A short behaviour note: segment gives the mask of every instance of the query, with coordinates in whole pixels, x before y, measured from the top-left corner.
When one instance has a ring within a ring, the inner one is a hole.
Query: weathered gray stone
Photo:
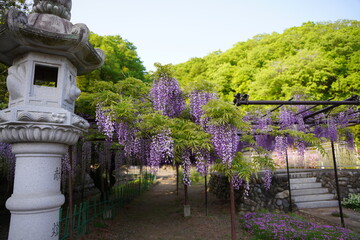
[[[286,208],[288,208],[290,204],[289,203],[285,198],[283,201],[283,206]]]
[[[289,190],[285,190],[285,191],[280,192],[276,194],[275,198],[279,199],[283,199],[289,197]]]
[[[256,202],[250,199],[245,199],[244,202],[246,205],[252,206],[256,206],[258,204]]]
[[[345,177],[338,178],[339,181],[345,181],[345,182],[349,181],[349,178]]]

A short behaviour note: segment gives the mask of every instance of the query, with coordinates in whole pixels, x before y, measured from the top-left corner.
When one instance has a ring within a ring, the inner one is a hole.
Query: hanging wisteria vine
[[[268,167],[266,170],[265,168],[264,175],[264,188],[267,190],[269,190],[271,186],[272,178],[272,173],[270,169]]]
[[[114,128],[114,124],[112,120],[112,118],[109,111],[105,111],[101,105],[102,104],[97,104],[96,109],[96,120],[95,118],[98,128],[99,132],[103,133],[107,138],[105,139],[108,141],[112,141],[113,134],[115,129]]]
[[[216,97],[218,96],[214,93],[207,92],[201,91],[192,91],[190,95],[190,113],[195,123],[199,123],[202,127],[206,128],[206,127],[208,120],[207,118],[202,118],[204,111],[202,108],[205,104],[207,104],[210,100],[218,98]]]
[[[195,161],[196,169],[201,175],[206,176],[209,172],[209,167],[211,163],[211,160],[210,151],[204,149],[198,150],[195,152],[195,156],[196,162]]]
[[[229,167],[231,167],[231,164],[234,157],[236,153],[239,142],[239,140],[238,129],[230,124],[219,124],[217,125],[209,125],[208,130],[208,131],[212,136],[212,142],[214,146],[216,154],[218,155],[221,160],[223,164],[225,164]]]
[[[243,179],[241,178],[236,174],[232,176],[231,181],[232,186],[233,184],[234,189],[239,190],[240,190],[240,189],[243,184]]]
[[[152,139],[150,146],[150,152],[148,161],[148,165],[150,166],[152,172],[156,173],[161,163],[165,163],[169,164],[173,158],[174,156],[174,152],[173,139],[172,139],[170,134],[170,130],[165,130],[153,136]]]
[[[152,87],[150,91],[150,95],[153,102],[154,110],[162,112],[162,114],[171,118],[179,117],[183,111],[186,107],[184,96],[182,91],[179,86],[178,81],[174,78],[170,77],[165,74],[159,78],[154,80]]]
[[[190,156],[190,152],[189,150],[184,150],[181,157],[182,159],[183,176],[183,183],[188,186],[192,185],[191,184],[191,165]]]

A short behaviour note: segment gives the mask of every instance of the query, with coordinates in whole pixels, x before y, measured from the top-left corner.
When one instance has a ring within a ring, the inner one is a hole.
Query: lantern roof
[[[6,15],[4,24],[0,25],[0,62],[11,67],[15,59],[29,52],[37,52],[62,56],[66,57],[77,69],[78,75],[86,74],[94,70],[103,64],[105,56],[102,50],[94,48],[89,42],[89,30],[85,24],[72,24],[70,21],[71,0],[35,0],[33,7],[34,12],[28,16],[24,13],[14,8],[9,9]]]

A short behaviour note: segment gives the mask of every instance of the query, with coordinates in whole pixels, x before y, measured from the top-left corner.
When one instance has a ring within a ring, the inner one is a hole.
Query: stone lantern
[[[102,51],[94,48],[89,44],[88,39],[89,29],[83,24],[72,24],[70,20],[71,0],[34,0],[33,13],[28,16],[16,9],[9,9],[5,19],[5,24],[0,25],[0,62],[9,66],[7,81],[7,86],[9,93],[9,104],[7,109],[0,111],[0,142],[12,143],[12,148],[16,158],[15,178],[13,194],[7,201],[6,206],[11,212],[9,239],[26,240],[59,239],[59,209],[64,202],[64,196],[60,193],[61,170],[61,158],[67,152],[68,146],[76,143],[89,126],[88,122],[82,118],[74,114],[74,103],[80,92],[76,85],[76,76],[88,73],[102,65],[104,60],[104,55]]]

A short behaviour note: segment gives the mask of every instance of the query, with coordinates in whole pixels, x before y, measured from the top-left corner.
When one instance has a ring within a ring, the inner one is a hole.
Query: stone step
[[[295,173],[290,173],[290,178],[306,178],[311,177],[313,176],[311,172],[297,172]]]
[[[290,183],[292,184],[297,183],[308,183],[312,182],[314,183],[316,182],[316,178],[314,177],[310,177],[312,178],[300,178],[290,179]]]
[[[321,188],[322,186],[322,184],[317,182],[313,183],[299,183],[291,184],[290,186],[292,191],[293,190],[299,189],[316,188]]]
[[[312,173],[310,172],[294,172],[289,174],[291,179],[300,178],[306,178],[313,177]],[[283,176],[287,176],[287,175],[286,171],[285,173],[278,173],[275,175]]]
[[[291,187],[291,192],[292,196],[300,196],[305,195],[320,194],[329,193],[328,189],[326,188],[316,188],[300,189],[292,189]]]
[[[333,207],[338,207],[338,201],[336,200],[329,200],[325,201],[317,201],[305,202],[301,202],[297,203],[295,202],[297,206],[299,209],[310,208],[316,208]]]
[[[334,200],[334,194],[329,194],[330,193],[326,194],[322,194],[310,195],[294,196],[293,198],[296,203],[305,202],[319,201],[328,200]]]

